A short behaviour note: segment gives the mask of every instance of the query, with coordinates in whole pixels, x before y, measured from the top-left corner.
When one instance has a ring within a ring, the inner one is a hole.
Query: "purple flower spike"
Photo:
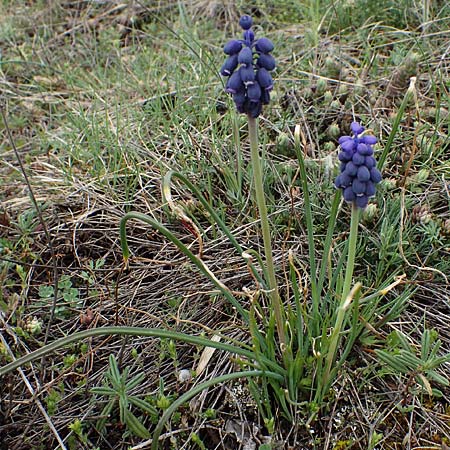
[[[240,113],[245,113],[252,117],[256,118],[261,114],[262,106],[270,102],[270,92],[273,88],[273,79],[269,72],[275,68],[275,60],[270,53],[274,48],[273,42],[266,38],[255,39],[254,31],[251,29],[253,22],[251,16],[245,15],[240,18],[239,24],[244,31],[242,40],[231,40],[224,47],[224,51],[228,56],[220,71],[221,75],[229,77],[225,89],[227,93],[231,94],[237,110]],[[347,161],[350,161],[351,155]]]
[[[381,181],[382,177],[381,173],[376,167],[376,162],[373,156],[373,146],[377,141],[376,137],[369,135],[360,136],[366,129],[357,122],[353,122],[351,125],[352,136],[343,136],[339,138],[339,142],[341,149],[337,157],[341,162],[340,173],[335,181],[335,186],[343,191],[344,200],[349,203],[353,203],[357,208],[364,209],[368,204],[369,197],[375,196],[376,189],[375,185]]]

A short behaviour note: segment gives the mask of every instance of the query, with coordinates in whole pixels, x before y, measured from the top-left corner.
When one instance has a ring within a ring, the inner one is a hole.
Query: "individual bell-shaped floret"
[[[357,179],[359,178],[355,178],[352,183],[352,189],[355,194],[356,195],[360,195],[365,193],[366,189],[366,183],[365,183],[361,181]]]
[[[228,57],[222,67],[220,71],[221,75],[226,76],[230,76],[238,66],[238,55],[236,54]]]
[[[361,195],[356,197],[354,201],[357,207],[361,209],[363,209],[367,207],[368,203],[368,196],[364,194]]]
[[[369,170],[376,166],[376,161],[374,157],[372,156],[367,156],[366,158],[365,156],[365,160],[364,164]]]
[[[237,71],[232,74],[229,78],[226,85],[226,90],[227,92],[232,94],[236,93],[241,90],[245,90],[245,87],[243,82],[239,73],[239,71]]]
[[[371,146],[367,144],[363,143],[359,143],[357,146],[357,151],[360,155],[365,156],[369,156],[373,154],[373,150]]]
[[[376,167],[372,167],[370,170],[370,178],[373,183],[375,183],[375,184],[380,182],[382,178],[382,176],[380,172]]]
[[[261,95],[261,103],[264,105],[266,105],[270,103],[270,90],[268,89],[263,89]]]
[[[243,45],[241,41],[235,40],[230,40],[224,47],[224,52],[228,55],[233,55],[238,54],[241,50]]]
[[[258,82],[252,84],[247,86],[247,94],[250,101],[255,102],[259,102],[261,97],[261,88]]]
[[[253,62],[253,55],[252,51],[249,47],[245,47],[239,52],[238,57],[238,62],[239,64],[243,64],[247,66],[251,66]]]
[[[247,30],[250,29],[253,23],[253,22],[252,18],[248,15],[244,15],[240,17],[239,24],[243,30]]]
[[[357,179],[362,182],[366,182],[370,180],[371,176],[369,170],[366,166],[362,165],[359,167],[358,168],[357,175]]]
[[[261,87],[262,88],[267,90],[271,90],[273,87],[273,81],[271,76],[267,69],[263,68],[259,68],[257,71],[256,75],[256,79]]]
[[[344,173],[345,173],[352,177],[356,176],[358,168],[351,160],[350,162],[348,162],[345,168]]]
[[[365,135],[359,138],[360,142],[369,145],[373,145],[377,143],[377,139],[375,136],[371,135]]]
[[[245,112],[245,104],[247,100],[247,97],[245,88],[243,88],[243,89],[237,92],[232,94],[232,97],[235,104],[239,112]]]
[[[253,118],[257,118],[261,113],[262,109],[262,104],[260,101],[256,102],[249,101],[247,109],[247,113]]]
[[[353,139],[348,136],[345,136],[345,138],[350,138],[341,141],[342,137],[339,141],[340,147],[341,145],[342,150],[353,153],[353,152],[357,145]]]
[[[271,52],[274,48],[272,41],[267,38],[263,37],[257,40],[255,45],[255,49],[259,52],[264,53],[266,54]]]
[[[354,192],[353,191],[351,186],[347,186],[343,191],[344,200],[348,202],[351,202],[355,200],[356,196]]]
[[[275,60],[272,55],[268,54],[261,53],[258,58],[257,63],[258,67],[264,68],[269,71],[272,71],[275,67],[276,65]]]
[[[356,165],[358,166],[363,164],[366,158],[357,152],[355,152],[352,157],[352,162]]]
[[[255,80],[255,73],[252,66],[241,66],[238,71],[242,81],[245,85],[253,84]]]
[[[366,182],[366,190],[365,194],[369,197],[371,197],[375,195],[376,191],[375,184],[371,181],[370,180]]]
[[[350,127],[354,135],[357,136],[362,133],[365,129],[364,127],[359,124],[359,122],[352,122]]]
[[[250,47],[253,43],[255,35],[251,29],[247,30],[245,30],[243,34],[244,40],[246,45]]]

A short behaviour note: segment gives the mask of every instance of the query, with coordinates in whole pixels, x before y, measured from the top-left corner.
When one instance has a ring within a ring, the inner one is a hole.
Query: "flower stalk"
[[[354,202],[352,208],[349,241],[346,270],[340,303],[333,331],[331,336],[326,358],[326,367],[322,385],[325,389],[329,382],[331,369],[336,357],[336,352],[339,342],[346,311],[350,305],[353,298],[357,291],[361,286],[358,282],[352,291],[351,289],[356,253],[356,247],[358,232],[358,227],[361,208],[360,210]]]
[[[268,276],[268,281],[269,295],[274,312],[277,329],[282,350],[286,347],[286,338],[284,328],[284,320],[282,307],[274,267],[270,229],[264,191],[261,162],[258,145],[257,120],[248,114],[248,125],[251,150],[251,159],[253,171],[256,199],[260,217],[266,263],[266,267]]]

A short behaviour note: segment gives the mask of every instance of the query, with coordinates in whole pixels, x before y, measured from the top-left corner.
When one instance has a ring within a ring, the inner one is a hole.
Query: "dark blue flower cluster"
[[[255,40],[254,33],[251,28],[253,22],[251,16],[245,15],[240,18],[239,24],[244,31],[242,40],[231,40],[224,47],[224,51],[228,56],[220,71],[221,75],[229,77],[226,84],[226,92],[231,93],[237,109],[241,113],[246,113],[255,118],[259,116],[262,110],[262,105],[270,103],[270,92],[273,87],[273,81],[269,72],[275,68],[275,60],[271,53],[274,47],[273,43],[268,39],[263,37]]]
[[[342,136],[339,140],[341,150],[338,157],[341,162],[340,173],[335,181],[336,188],[342,188],[345,201],[352,202],[358,207],[363,209],[367,206],[369,197],[375,196],[375,185],[380,182],[382,177],[380,172],[376,167],[376,161],[373,155],[373,146],[377,141],[376,137],[372,135],[362,135],[365,129],[357,122],[353,122],[351,125],[353,136]]]

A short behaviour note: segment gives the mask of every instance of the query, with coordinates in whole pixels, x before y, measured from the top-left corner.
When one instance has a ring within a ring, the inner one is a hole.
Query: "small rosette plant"
[[[341,150],[338,157],[341,162],[340,173],[335,181],[336,187],[342,189],[344,198],[346,202],[352,203],[357,207],[363,209],[367,206],[369,198],[375,195],[376,189],[376,184],[380,182],[382,177],[380,172],[376,167],[376,161],[373,155],[373,146],[377,141],[376,137],[372,135],[364,135],[365,128],[357,122],[353,122],[351,125],[353,136],[342,136],[339,140]]]
[[[220,71],[221,75],[228,77],[225,89],[232,97],[238,112],[247,114],[256,119],[261,113],[262,107],[270,102],[270,92],[273,87],[273,81],[270,73],[275,67],[275,60],[271,53],[274,48],[273,44],[269,39],[264,37],[256,39],[254,33],[251,28],[253,22],[251,16],[245,15],[240,18],[239,24],[244,31],[242,40],[231,40],[224,47],[224,51],[228,56]]]

